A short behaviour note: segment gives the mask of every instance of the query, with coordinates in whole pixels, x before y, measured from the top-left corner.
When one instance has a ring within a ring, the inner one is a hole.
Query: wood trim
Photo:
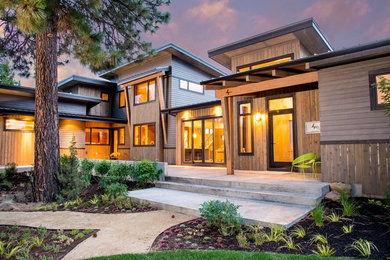
[[[306,73],[291,76],[277,79],[269,80],[261,82],[248,84],[216,91],[216,97],[219,98],[237,96],[258,92],[288,87],[298,85],[310,83],[318,81],[318,71]]]
[[[253,99],[247,99],[249,100],[244,100],[237,102],[237,110],[236,114],[237,122],[237,135],[238,139],[237,142],[238,148],[237,146],[238,155],[241,156],[253,156],[254,154],[254,131],[253,112]],[[240,122],[241,116],[250,116],[251,126],[251,151],[249,152],[241,152],[241,143],[240,126]],[[251,112],[250,113],[240,114],[240,105],[244,104],[248,104],[249,103],[251,108]]]
[[[162,127],[164,143],[165,146],[167,143],[167,133],[166,124],[166,120],[165,116],[161,111],[166,108],[164,95],[163,94],[162,85],[162,81],[161,77],[158,77],[156,80],[157,89],[159,98],[160,111]]]
[[[143,77],[142,78],[131,81],[121,84],[122,88],[127,87],[131,85],[134,85],[145,82],[146,81],[154,79],[161,76],[165,75],[165,72],[163,71],[156,73]]]
[[[229,175],[233,175],[234,173],[234,138],[233,133],[234,129],[233,124],[233,98],[231,97],[225,97],[221,99],[221,104],[223,112],[224,133],[225,139],[225,146],[226,160],[227,174]]]
[[[156,122],[149,122],[147,123],[143,123],[133,124],[133,129],[132,127],[133,135],[133,147],[156,147],[156,135],[157,131],[156,126],[157,126]],[[153,125],[155,129],[154,134],[154,144],[150,145],[141,145],[142,133],[142,126],[146,126],[144,125],[149,125],[147,126]],[[136,126],[140,126],[140,136],[139,145],[135,145],[135,127],[138,127]]]
[[[333,144],[367,144],[384,143],[390,143],[390,139],[380,139],[374,140],[376,139],[373,139],[369,140],[351,140],[333,141],[320,141],[321,146],[322,145]]]
[[[129,148],[129,155],[131,155],[131,140],[132,140],[131,136],[132,132],[131,121],[131,116],[130,99],[128,90],[128,86],[126,86],[125,88],[124,86],[125,98],[125,103],[127,119],[127,123],[129,135],[129,145],[130,143],[128,150]],[[119,98],[120,100],[120,95]]]

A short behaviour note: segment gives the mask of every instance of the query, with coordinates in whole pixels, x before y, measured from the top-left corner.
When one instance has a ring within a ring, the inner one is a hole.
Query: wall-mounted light
[[[217,116],[222,116],[222,107],[221,106],[217,106],[215,107],[214,108],[214,114]]]
[[[258,113],[260,112],[256,113],[254,117],[256,119],[254,120],[258,122],[262,120],[262,117],[260,113]]]
[[[190,112],[189,111],[185,111],[182,116],[182,119],[187,120],[190,118]]]

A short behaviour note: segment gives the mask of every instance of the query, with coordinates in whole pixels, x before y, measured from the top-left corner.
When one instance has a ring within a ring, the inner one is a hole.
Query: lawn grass
[[[202,251],[200,250],[177,250],[175,251],[161,251],[144,254],[129,254],[117,255],[104,257],[90,258],[102,260],[100,259],[118,260],[127,259],[136,260],[145,259],[152,260],[156,259],[161,260],[184,259],[197,259],[201,260],[216,259],[230,260],[245,259],[253,259],[272,260],[276,259],[281,260],[290,260],[301,259],[305,260],[324,259],[324,258],[312,255],[297,255],[283,254],[260,252],[235,251],[223,250]],[[352,259],[350,258],[344,258],[330,257],[326,259]]]

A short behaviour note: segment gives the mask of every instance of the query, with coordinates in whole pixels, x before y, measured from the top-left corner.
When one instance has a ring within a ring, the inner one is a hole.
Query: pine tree
[[[53,201],[59,189],[56,173],[59,169],[59,124],[57,98],[57,66],[60,56],[71,55],[80,60],[82,64],[87,65],[94,72],[111,68],[123,62],[141,59],[146,55],[153,53],[150,43],[143,41],[140,37],[146,33],[155,33],[160,24],[168,22],[170,14],[159,11],[158,7],[171,3],[168,0],[6,0],[0,0],[0,26],[4,35],[0,37],[0,51],[12,61],[13,68],[19,71],[22,76],[30,76],[30,69],[34,64],[36,77],[35,108],[35,157],[33,189],[33,197],[35,201]]]
[[[14,79],[15,75],[10,65],[8,60],[1,60],[0,58],[0,84],[12,85],[19,86],[20,84],[20,82],[19,82]]]

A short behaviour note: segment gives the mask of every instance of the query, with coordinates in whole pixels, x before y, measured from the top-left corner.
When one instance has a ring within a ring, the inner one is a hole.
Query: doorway
[[[182,126],[182,152],[183,164],[199,164],[203,165],[224,164],[225,160],[224,141],[224,133],[222,117],[217,117],[215,118],[207,118],[183,121]]]
[[[270,168],[289,168],[294,158],[295,148],[294,150],[295,142],[294,110],[293,97],[286,97],[284,98],[277,98],[268,100],[269,117],[269,148],[270,146],[269,155],[269,164]]]

